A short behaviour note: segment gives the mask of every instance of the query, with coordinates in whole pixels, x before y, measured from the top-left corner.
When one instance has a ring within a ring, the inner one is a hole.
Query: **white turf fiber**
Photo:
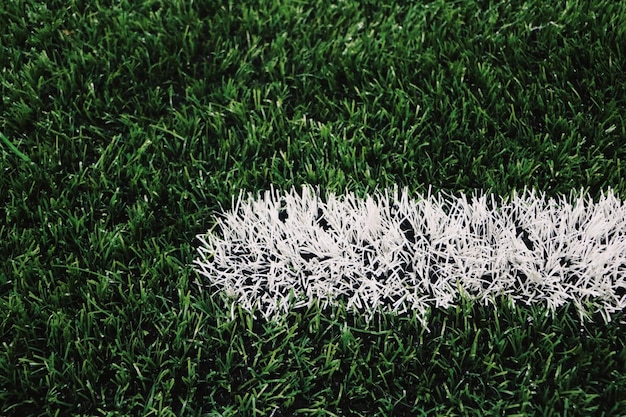
[[[551,311],[566,303],[574,303],[582,319],[593,312],[600,312],[606,321],[610,321],[611,314],[626,308],[626,205],[609,190],[595,202],[581,192],[557,199],[526,190],[506,198],[483,194],[453,196],[444,193],[411,196],[404,190],[387,190],[362,199],[349,192],[344,195],[320,194],[318,190],[307,186],[287,192],[269,190],[258,196],[240,194],[230,211],[219,214],[215,228],[200,237],[199,257],[195,262],[198,272],[208,280],[208,284],[248,311],[258,311],[268,319],[278,318],[292,308],[304,307],[316,302],[325,307],[339,300],[351,309],[370,317],[375,310],[398,313],[415,312],[425,325],[430,308],[448,308],[464,297],[485,303],[495,303],[502,295],[515,303],[542,303]]]

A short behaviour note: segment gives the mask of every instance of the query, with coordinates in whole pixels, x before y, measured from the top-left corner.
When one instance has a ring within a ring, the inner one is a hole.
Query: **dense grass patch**
[[[241,189],[285,188],[309,182],[330,190],[365,192],[399,183],[413,191],[486,189],[503,195],[527,185],[555,194],[583,188],[594,196],[609,186],[624,198],[626,90],[626,5],[612,1],[434,1],[414,2],[296,1],[49,1],[15,0],[0,5],[0,409],[4,415],[300,415],[473,415],[477,414],[626,415],[626,354],[623,317],[581,325],[572,308],[550,316],[540,309],[504,305],[498,310],[467,304],[445,311],[433,311],[428,332],[411,317],[380,317],[370,325],[344,312],[295,311],[284,324],[265,323],[242,311],[233,322],[225,304],[194,282],[200,277],[193,270],[194,236],[213,226],[212,214]]]

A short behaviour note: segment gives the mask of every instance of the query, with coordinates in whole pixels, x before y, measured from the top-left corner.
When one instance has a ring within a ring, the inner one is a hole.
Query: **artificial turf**
[[[551,316],[539,306],[510,306],[505,299],[498,308],[463,302],[455,308],[431,311],[428,330],[413,316],[379,316],[370,322],[341,309],[293,311],[281,324],[270,323],[235,307],[234,315],[192,267],[198,235],[214,225],[213,216],[240,191],[314,184],[331,191],[350,190],[361,194],[396,184],[417,192],[431,188],[453,192],[480,189],[504,195],[527,186],[555,195],[583,188],[593,197],[609,186],[626,198],[623,164],[626,159],[626,3],[609,0],[426,1],[414,2],[258,0],[134,1],[56,1],[14,0],[0,4],[0,216],[0,412],[6,416],[140,416],[525,415],[626,415],[626,322],[619,312],[606,324],[599,316],[581,324],[574,308],[564,307]]]

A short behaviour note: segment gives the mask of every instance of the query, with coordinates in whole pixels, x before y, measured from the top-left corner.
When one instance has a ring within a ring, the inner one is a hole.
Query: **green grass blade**
[[[31,164],[34,164],[32,160],[25,154],[20,151],[4,134],[0,133],[0,139],[8,146],[10,150],[24,161]]]

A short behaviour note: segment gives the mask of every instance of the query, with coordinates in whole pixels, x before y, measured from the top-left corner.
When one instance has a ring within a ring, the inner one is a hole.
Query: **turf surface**
[[[428,331],[413,316],[379,316],[369,324],[341,309],[294,311],[280,327],[238,310],[234,321],[220,299],[196,284],[194,236],[214,226],[213,214],[240,192],[310,183],[332,191],[350,190],[361,194],[397,184],[414,191],[482,189],[505,195],[527,185],[555,195],[584,187],[593,197],[609,186],[626,197],[623,164],[626,159],[626,6],[623,2],[579,0],[373,2],[341,1],[56,1],[12,0],[0,4],[0,217],[0,411],[5,416],[177,416],[247,415],[300,416],[365,415],[626,415],[626,348],[624,315],[581,324],[573,308],[561,308],[553,317],[539,307],[462,305],[448,310],[433,310]]]

